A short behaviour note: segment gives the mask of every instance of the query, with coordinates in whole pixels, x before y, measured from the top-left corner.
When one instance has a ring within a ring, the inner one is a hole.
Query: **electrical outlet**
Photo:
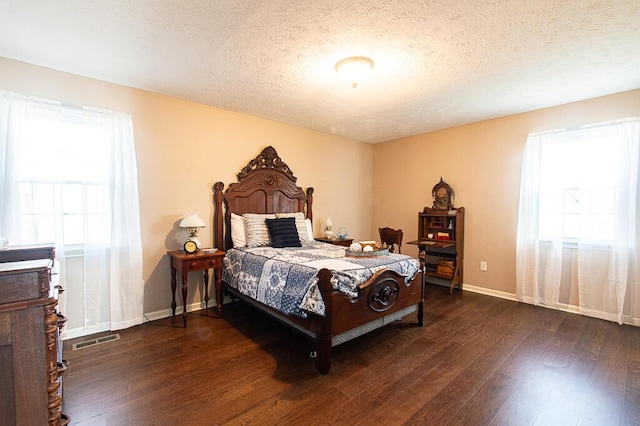
[[[488,265],[486,261],[481,261],[480,264],[480,270],[483,271],[487,271]]]

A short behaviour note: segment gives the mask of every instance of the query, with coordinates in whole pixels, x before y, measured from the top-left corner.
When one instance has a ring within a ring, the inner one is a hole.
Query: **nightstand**
[[[315,238],[316,242],[317,241],[328,243],[335,245],[343,246],[348,247],[352,244],[353,240],[352,238],[342,239],[336,238],[338,239],[319,238]]]
[[[222,283],[221,279],[223,258],[226,252],[218,251],[211,253],[203,251],[199,251],[193,254],[186,254],[183,250],[167,252],[171,259],[172,316],[175,316],[176,305],[175,296],[177,285],[176,275],[177,271],[181,271],[182,285],[183,313],[183,324],[186,328],[187,320],[187,286],[188,272],[195,271],[203,271],[204,275],[205,301],[205,309],[208,309],[209,268],[213,270],[216,295],[216,307],[219,315],[222,311]]]

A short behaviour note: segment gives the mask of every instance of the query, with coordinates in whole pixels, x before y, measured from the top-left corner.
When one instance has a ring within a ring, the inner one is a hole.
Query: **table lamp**
[[[326,238],[330,240],[333,239],[334,233],[332,230],[332,226],[333,224],[331,219],[330,217],[326,219],[325,225],[325,229],[326,229],[324,233],[325,237]]]
[[[191,240],[191,241],[195,242],[198,249],[201,249],[201,244],[197,236],[199,229],[205,227],[206,225],[205,221],[199,217],[198,217],[197,213],[191,213],[182,219],[179,225],[182,228],[186,229],[189,234],[187,241]]]

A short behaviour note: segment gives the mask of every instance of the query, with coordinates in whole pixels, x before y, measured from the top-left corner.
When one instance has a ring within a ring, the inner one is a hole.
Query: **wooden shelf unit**
[[[452,293],[456,284],[461,291],[463,278],[464,240],[464,217],[465,211],[464,207],[450,210],[442,210],[425,207],[423,211],[418,214],[418,240],[409,243],[419,246],[419,258],[422,264],[425,283],[444,284],[449,286]]]

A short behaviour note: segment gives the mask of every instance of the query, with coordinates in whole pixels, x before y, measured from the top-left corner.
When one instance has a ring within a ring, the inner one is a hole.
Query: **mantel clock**
[[[455,193],[450,185],[445,182],[441,177],[440,181],[434,186],[432,190],[433,204],[433,209],[440,210],[449,210],[454,209],[454,203]]]

